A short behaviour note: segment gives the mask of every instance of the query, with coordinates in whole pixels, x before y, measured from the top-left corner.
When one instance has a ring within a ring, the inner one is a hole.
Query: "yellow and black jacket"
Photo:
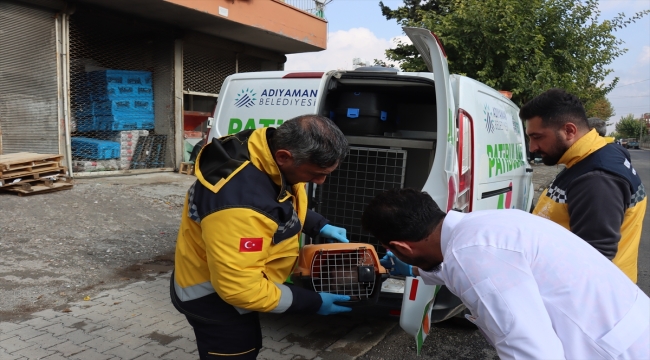
[[[327,222],[323,217],[307,208],[306,183],[288,185],[273,158],[268,142],[275,129],[263,128],[255,130],[249,130],[214,140],[203,148],[196,160],[196,181],[189,190],[186,199],[176,247],[172,300],[177,307],[184,308],[184,303],[199,299],[209,299],[212,312],[232,312],[233,307],[240,315],[251,311],[264,312],[317,312],[323,302],[317,293],[283,283],[289,276],[297,260],[301,232],[314,237]]]
[[[627,150],[616,144],[607,144],[605,139],[592,130],[571,146],[558,162],[566,165],[566,169],[561,171],[540,197],[533,213],[551,220],[563,226],[586,241],[616,264],[632,281],[636,282],[638,253],[643,220],[646,208],[647,198],[642,182],[632,165]]]

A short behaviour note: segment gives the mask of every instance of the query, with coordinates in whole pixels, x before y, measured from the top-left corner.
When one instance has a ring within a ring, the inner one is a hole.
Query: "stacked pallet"
[[[69,189],[73,186],[71,179],[66,176],[67,168],[61,165],[62,155],[27,153],[14,153],[12,154],[0,155],[0,190],[14,192],[21,196]]]

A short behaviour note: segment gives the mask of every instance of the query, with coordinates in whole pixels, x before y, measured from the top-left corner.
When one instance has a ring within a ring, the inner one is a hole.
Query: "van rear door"
[[[524,138],[524,130],[518,115],[519,110],[514,103],[495,90],[484,84],[466,77],[458,76],[457,80],[458,88],[458,106],[472,116],[475,125],[474,132],[474,157],[476,164],[474,175],[475,188],[473,203],[473,210],[496,209],[507,209],[514,208],[527,211],[531,191],[530,174],[527,170],[526,148]]]
[[[445,150],[443,167],[448,187],[447,198],[447,212],[455,205],[458,192],[458,168],[457,163],[456,140],[455,109],[446,55],[437,37],[427,29],[404,27],[403,30],[421,55],[428,68],[434,75],[437,116],[437,151]],[[436,171],[436,163],[439,163],[440,156],[436,155],[436,159],[432,171]],[[423,187],[426,191],[428,183]],[[446,144],[442,148],[440,144]],[[429,177],[430,182],[433,177]]]

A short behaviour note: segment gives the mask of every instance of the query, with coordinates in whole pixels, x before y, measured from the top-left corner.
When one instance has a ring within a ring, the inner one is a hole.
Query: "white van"
[[[403,28],[422,56],[431,72],[424,73],[407,73],[385,68],[362,68],[350,71],[335,70],[324,72],[256,72],[231,75],[225,81],[221,89],[210,139],[250,129],[268,126],[278,126],[284,121],[299,115],[314,113],[330,117],[348,137],[350,153],[338,169],[330,175],[323,186],[313,187],[313,207],[335,225],[346,228],[351,241],[378,244],[360,227],[360,218],[365,206],[377,192],[396,187],[412,187],[428,192],[440,206],[466,212],[482,209],[516,208],[528,211],[533,201],[532,170],[527,160],[523,126],[518,117],[519,108],[496,90],[467,77],[449,74],[445,53],[437,38],[428,30],[416,28]],[[390,278],[382,287],[384,302],[389,312],[399,314],[404,281]],[[444,305],[446,294],[440,294],[439,315],[434,305],[433,322],[450,316],[449,307],[462,309],[457,298]]]

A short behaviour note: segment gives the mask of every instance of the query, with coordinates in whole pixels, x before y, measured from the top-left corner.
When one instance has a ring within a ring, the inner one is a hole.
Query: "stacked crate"
[[[76,160],[73,161],[73,172],[103,171],[126,170],[130,169],[138,140],[149,135],[149,130],[131,130],[129,131],[118,131],[110,133],[108,140],[99,140],[76,137],[72,138],[72,148],[73,154]],[[97,147],[97,153],[92,151]]]
[[[130,169],[132,161],[136,148],[138,141],[141,137],[145,137],[149,135],[148,130],[131,130],[129,131],[121,131],[116,134],[113,140],[120,143],[120,151],[119,164],[118,162],[119,169]]]
[[[87,72],[86,95],[90,100],[83,102],[85,106],[79,109],[76,114],[76,124],[78,132],[100,131],[116,131],[150,129],[154,128],[152,73],[145,71],[102,70]]]
[[[138,139],[149,135],[149,130],[154,128],[152,73],[145,71],[102,70],[87,72],[83,96],[78,102],[75,114],[76,124],[76,136],[72,138],[72,152],[74,159],[73,170],[77,172],[122,170],[129,169]]]

